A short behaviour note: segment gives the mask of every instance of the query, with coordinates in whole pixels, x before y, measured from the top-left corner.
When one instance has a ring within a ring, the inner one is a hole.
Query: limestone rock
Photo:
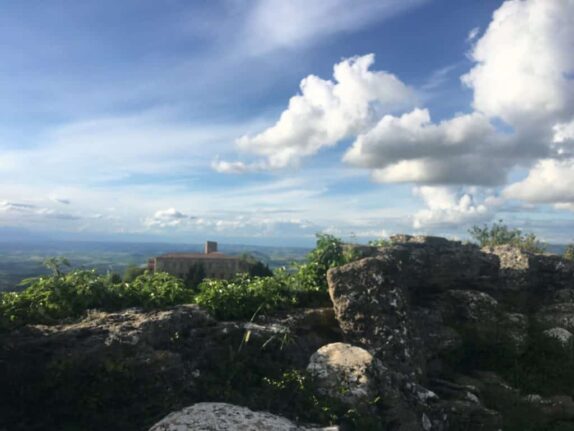
[[[27,424],[30,429],[111,429],[140,430],[149,427],[150,417],[156,418],[158,414],[167,414],[182,403],[190,404],[205,400],[205,388],[216,391],[234,363],[233,358],[241,354],[241,370],[259,376],[269,374],[277,369],[304,368],[313,352],[323,345],[339,340],[339,330],[331,309],[297,310],[287,315],[254,322],[217,322],[196,305],[185,305],[157,311],[128,310],[112,313],[94,312],[81,321],[53,326],[29,326],[0,336],[0,429],[19,430],[19,424]],[[246,332],[250,334],[248,342],[244,342]]]
[[[498,303],[493,297],[486,293],[474,290],[451,290],[446,293],[445,298],[449,307],[445,310],[449,320],[456,322],[457,324],[468,323],[477,323],[481,324],[493,322],[497,319]]]
[[[558,327],[565,329],[571,332],[574,332],[574,303],[559,303],[543,307],[536,315],[537,322],[544,327],[549,328],[547,329]]]
[[[563,328],[558,327],[552,328],[544,331],[543,333],[547,336],[557,340],[564,346],[568,345],[571,341],[574,335],[569,331]]]
[[[385,371],[383,365],[368,352],[364,349],[344,343],[339,342],[326,345],[320,348],[311,356],[307,371],[316,377],[319,390],[332,397],[337,398],[351,405],[370,402],[377,396],[377,386],[376,379],[377,375]]]
[[[158,423],[151,427],[149,431],[320,431],[337,431],[338,427],[318,428],[311,428],[298,426],[285,418],[265,412],[255,412],[247,408],[224,403],[198,403],[168,415]]]

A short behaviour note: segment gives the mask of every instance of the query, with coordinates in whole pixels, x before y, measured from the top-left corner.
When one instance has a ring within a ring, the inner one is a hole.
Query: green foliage
[[[503,245],[508,244],[519,248],[525,251],[536,253],[542,253],[546,250],[544,246],[533,233],[523,234],[521,230],[516,228],[512,229],[505,225],[501,219],[490,226],[484,224],[482,227],[475,225],[468,232],[474,240],[478,242],[481,247]]]
[[[329,269],[349,262],[354,257],[350,254],[346,254],[341,240],[332,235],[326,234],[317,234],[316,247],[307,255],[307,262],[296,267],[297,270],[295,283],[308,289],[319,291],[327,291],[327,285],[326,274]]]
[[[269,267],[265,264],[263,262],[257,261],[257,262],[250,266],[249,273],[250,276],[268,277],[273,275],[273,273]]]
[[[370,411],[364,408],[359,410],[351,409],[339,400],[329,396],[319,393],[316,388],[315,378],[307,372],[292,369],[284,372],[278,379],[268,378],[263,379],[265,385],[263,390],[266,394],[267,402],[266,408],[272,411],[277,411],[297,421],[306,422],[317,422],[327,425],[342,425],[345,429],[362,430],[384,430],[380,417],[374,414],[374,408]],[[371,405],[375,406],[379,403],[379,399],[374,399]]]
[[[52,271],[54,276],[59,276],[63,275],[62,267],[69,267],[71,266],[69,262],[66,258],[62,257],[52,257],[45,259],[43,263],[45,267]]]
[[[210,311],[217,319],[231,320],[251,317],[258,312],[264,313],[282,308],[287,308],[295,304],[296,300],[289,288],[280,277],[251,277],[244,274],[238,276],[232,280],[206,280],[199,285],[199,293],[195,298],[196,303]]]
[[[379,238],[381,239],[373,240],[369,241],[368,244],[370,246],[381,248],[388,247],[392,245],[392,241],[389,239]]]
[[[514,388],[519,389],[519,393],[506,389],[499,385],[487,385],[482,392],[482,397],[487,407],[500,411],[504,419],[504,430],[515,431],[529,431],[540,430],[555,431],[568,428],[562,428],[563,423],[555,422],[531,403],[526,402],[521,398],[525,394],[538,394],[544,397],[560,394],[574,397],[574,344],[563,345],[557,340],[543,334],[542,328],[534,326],[529,329],[525,347],[517,352],[512,343],[505,333],[505,329],[494,323],[489,327],[485,322],[480,332],[466,328],[457,328],[462,337],[463,342],[461,346],[446,357],[446,361],[452,368],[454,375],[471,375],[476,371],[493,371]]]
[[[306,306],[322,304],[328,301],[326,275],[328,269],[348,262],[352,257],[349,253],[345,253],[342,242],[331,235],[317,234],[317,247],[309,253],[307,263],[296,265],[294,272],[289,272],[284,269],[279,269],[270,276],[258,276],[240,275],[232,280],[207,280],[200,284],[199,293],[195,299],[199,305],[206,308],[217,318],[226,320],[249,318],[257,313],[266,314],[275,310],[288,308],[296,306]]]
[[[192,292],[185,288],[180,280],[166,273],[144,273],[130,283],[118,282],[117,278],[98,274],[93,270],[77,270],[66,274],[58,273],[52,276],[25,280],[29,287],[18,293],[12,292],[0,294],[0,328],[13,328],[29,323],[39,323],[50,324],[66,318],[80,316],[88,309],[118,310],[122,308],[138,306],[148,308],[167,306],[191,301],[193,297]]]
[[[206,275],[203,263],[194,263],[189,269],[185,277],[184,282],[186,288],[192,290],[196,291],[201,283],[204,279]]]
[[[306,263],[295,266],[295,271],[278,270],[270,275],[267,267],[262,264],[253,270],[267,275],[241,275],[231,280],[203,280],[205,273],[203,267],[199,265],[191,269],[185,282],[165,273],[150,273],[138,267],[133,266],[126,269],[123,282],[116,274],[99,275],[93,270],[76,270],[65,274],[61,267],[69,265],[65,259],[51,258],[46,262],[53,272],[52,276],[24,280],[28,287],[20,293],[5,293],[0,295],[0,328],[12,328],[29,323],[54,323],[66,318],[80,317],[87,309],[116,310],[127,307],[154,308],[195,301],[220,319],[234,319],[249,318],[258,313],[265,314],[275,310],[286,309],[296,306],[308,306],[322,304],[328,301],[326,275],[328,269],[348,262],[354,259],[352,252],[346,251],[341,241],[332,235],[317,234],[317,246],[309,255]]]
[[[126,268],[123,275],[123,281],[129,283],[133,281],[138,277],[144,274],[146,270],[145,268],[139,266],[133,265],[131,265],[127,267]]]
[[[248,274],[253,277],[257,276],[262,277],[272,276],[274,274],[271,270],[268,265],[259,260],[252,255],[248,253],[244,253],[239,256],[241,260],[245,262],[249,265],[249,269]]]
[[[574,244],[570,244],[570,246],[569,244],[564,252],[563,257],[563,258],[567,260],[571,260],[574,261]]]

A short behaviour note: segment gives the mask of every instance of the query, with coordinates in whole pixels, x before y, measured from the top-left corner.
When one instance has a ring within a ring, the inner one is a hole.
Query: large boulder
[[[416,334],[417,330],[411,318],[408,289],[400,282],[397,276],[400,272],[399,262],[395,259],[386,257],[366,258],[341,267],[329,270],[328,275],[329,292],[337,319],[346,338],[351,344],[362,346],[373,352],[385,364],[404,374],[411,375],[421,374],[424,360],[416,343],[420,337]]]
[[[320,391],[334,398],[338,398],[349,405],[367,404],[375,399],[378,393],[377,377],[386,371],[384,366],[367,351],[361,348],[344,343],[339,342],[326,345],[317,350],[311,357],[306,370],[316,378],[317,384]]]
[[[199,403],[175,412],[171,413],[155,425],[151,427],[149,431],[321,431],[336,431],[339,427],[317,428],[299,426],[285,418],[265,412],[255,412],[247,408],[224,403]]]

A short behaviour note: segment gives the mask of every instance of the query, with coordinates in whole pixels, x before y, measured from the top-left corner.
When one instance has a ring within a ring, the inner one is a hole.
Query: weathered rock
[[[444,296],[445,303],[447,307],[445,310],[445,318],[449,321],[459,325],[462,324],[475,323],[482,324],[492,322],[498,320],[498,302],[491,296],[486,293],[474,290],[449,290]]]
[[[543,331],[544,334],[549,337],[557,340],[564,346],[568,345],[572,340],[573,334],[569,331],[563,328],[557,327]]]
[[[337,325],[330,310],[301,310],[281,318],[250,322],[217,322],[197,306],[189,305],[158,311],[145,312],[135,309],[114,313],[93,313],[87,318],[75,323],[52,326],[29,326],[0,337],[0,427],[13,431],[27,429],[58,430],[64,428],[90,430],[110,429],[139,430],[150,425],[148,421],[188,404],[219,396],[235,373],[265,376],[286,368],[305,368],[311,354],[321,346],[340,339]]]
[[[500,331],[508,342],[509,342],[512,349],[516,352],[520,353],[525,349],[528,339],[528,329],[529,321],[526,315],[519,313],[503,313],[500,319],[499,324]]]
[[[555,255],[537,254],[531,253],[509,245],[503,245],[499,246],[485,248],[484,251],[491,253],[499,257],[500,261],[500,271],[501,283],[500,287],[511,290],[533,289],[539,292],[568,288],[574,288],[574,264],[565,260],[560,257]]]
[[[569,421],[574,420],[574,401],[571,396],[559,395],[545,398],[535,394],[531,394],[524,397],[525,401],[540,409],[549,418],[553,420],[565,420]]]
[[[407,375],[421,374],[424,361],[421,350],[413,344],[419,338],[411,318],[408,291],[397,279],[396,275],[399,271],[398,263],[395,259],[375,258],[368,258],[328,271],[329,293],[334,306],[335,314],[346,337],[352,344],[364,346],[371,351],[387,366]]]
[[[574,303],[560,303],[543,307],[535,316],[537,323],[543,327],[549,329],[557,327],[563,328],[571,332],[574,332]]]
[[[150,428],[150,431],[320,431],[337,431],[339,427],[314,428],[299,426],[285,418],[265,412],[255,412],[247,408],[223,403],[199,403],[172,413]]]
[[[316,377],[318,386],[320,391],[332,397],[337,398],[350,405],[367,404],[373,401],[378,394],[377,381],[380,375],[386,371],[381,362],[376,359],[365,349],[347,344],[338,342],[323,346],[311,356],[307,371]]]

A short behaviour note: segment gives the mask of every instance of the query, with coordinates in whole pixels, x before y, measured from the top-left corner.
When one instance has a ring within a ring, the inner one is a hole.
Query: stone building
[[[165,272],[183,278],[187,275],[192,267],[198,264],[202,264],[206,278],[223,279],[230,279],[238,273],[249,272],[250,264],[237,257],[225,255],[217,251],[217,242],[207,241],[205,244],[203,253],[169,253],[150,259],[148,266],[150,270]]]

